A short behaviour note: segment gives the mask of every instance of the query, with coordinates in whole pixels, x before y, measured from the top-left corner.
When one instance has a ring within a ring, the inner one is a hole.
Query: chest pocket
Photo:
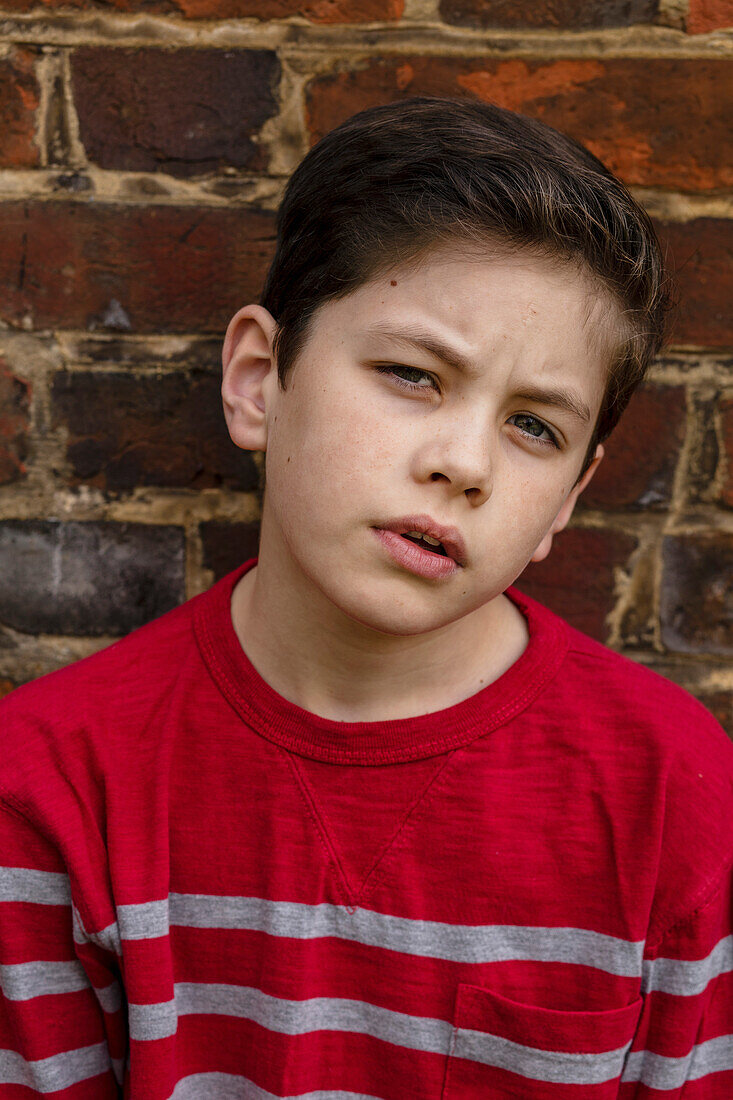
[[[625,1059],[634,1036],[642,1005],[641,999],[621,1008],[604,1011],[572,1012],[551,1010],[512,1001],[487,989],[461,983],[458,991],[452,1036],[442,1100],[509,1100],[564,1100],[576,1094],[575,1086],[584,1086],[576,1092],[587,1100],[611,1100],[617,1096]]]

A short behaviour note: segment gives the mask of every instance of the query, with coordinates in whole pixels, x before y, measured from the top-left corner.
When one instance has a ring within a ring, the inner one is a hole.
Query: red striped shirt
[[[523,1100],[729,1099],[733,1094],[733,946],[731,906],[733,747],[708,713],[680,689],[579,634],[538,604],[510,591],[529,623],[530,645],[509,672],[468,700],[429,715],[380,723],[336,723],[310,714],[278,696],[256,673],[238,643],[228,610],[232,589],[247,564],[205,594],[85,661],[16,690],[0,706],[0,1095],[12,1100],[43,1094],[63,1100],[309,1097],[447,1100],[522,1096]]]

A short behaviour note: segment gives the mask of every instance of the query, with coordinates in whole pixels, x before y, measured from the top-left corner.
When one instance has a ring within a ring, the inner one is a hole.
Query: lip
[[[376,526],[377,530],[391,531],[399,535],[414,531],[427,535],[441,542],[447,554],[459,567],[464,567],[466,560],[466,551],[464,541],[460,533],[456,528],[441,525],[428,515],[420,514],[398,518]]]

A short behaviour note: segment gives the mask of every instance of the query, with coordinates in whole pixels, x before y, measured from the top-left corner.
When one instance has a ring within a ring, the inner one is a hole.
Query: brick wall
[[[520,583],[582,628],[697,693],[733,733],[733,316],[729,308],[733,218],[729,123],[733,113],[733,0],[98,0],[0,0],[0,691],[88,653],[206,587],[257,549],[259,458],[238,452],[227,439],[218,399],[219,345],[229,316],[258,293],[273,245],[273,215],[286,178],[312,141],[360,107],[418,93],[471,95],[534,114],[579,138],[621,175],[652,214],[676,266],[683,302],[673,343],[609,443],[609,457],[547,563],[532,568]]]

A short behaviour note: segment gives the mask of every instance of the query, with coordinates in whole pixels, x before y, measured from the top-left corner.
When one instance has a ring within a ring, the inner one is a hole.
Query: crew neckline
[[[257,734],[300,756],[335,764],[368,765],[406,762],[441,754],[463,745],[500,727],[528,707],[557,673],[569,647],[567,625],[554,614],[512,587],[504,592],[527,620],[529,640],[524,652],[505,673],[477,693],[449,707],[413,717],[367,722],[340,722],[315,715],[280,695],[262,678],[245,653],[236,634],[231,615],[231,599],[235,585],[258,561],[254,557],[226,576],[195,601],[194,629],[202,658],[219,690],[244,722]]]

